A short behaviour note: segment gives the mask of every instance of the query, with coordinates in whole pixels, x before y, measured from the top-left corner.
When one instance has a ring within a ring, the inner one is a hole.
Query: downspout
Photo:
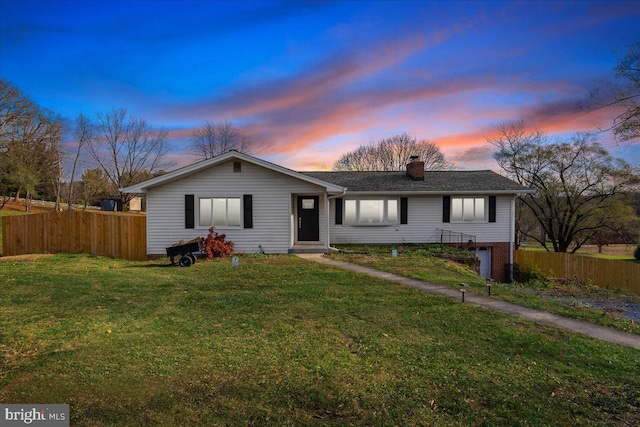
[[[343,191],[341,194],[333,196],[327,196],[327,215],[326,213],[327,221],[326,227],[327,231],[326,235],[327,241],[327,246],[329,250],[338,251],[338,249],[331,246],[330,241],[330,221],[329,216],[330,218],[329,205],[329,200],[337,198],[342,197],[346,194],[347,188],[348,187],[344,187]]]
[[[509,278],[510,282],[514,281],[514,257],[515,225],[515,202],[516,196],[514,195],[510,202],[510,261]]]

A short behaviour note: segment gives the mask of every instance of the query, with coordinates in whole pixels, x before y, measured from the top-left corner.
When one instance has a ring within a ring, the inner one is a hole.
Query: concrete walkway
[[[578,320],[573,319],[542,311],[525,307],[469,292],[465,292],[465,303],[471,304],[519,316],[527,320],[553,326],[582,334],[594,338],[634,348],[640,350],[640,336]],[[428,293],[448,297],[461,301],[461,291],[445,286],[433,284],[354,264],[330,259],[321,254],[296,254],[301,258],[323,264],[345,269],[416,288]]]

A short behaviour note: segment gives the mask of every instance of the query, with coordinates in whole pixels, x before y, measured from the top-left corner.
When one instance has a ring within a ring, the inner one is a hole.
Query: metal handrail
[[[458,244],[462,244],[475,245],[476,241],[476,236],[444,229],[436,228],[436,235],[437,243],[443,244],[447,243],[448,244],[453,243]]]

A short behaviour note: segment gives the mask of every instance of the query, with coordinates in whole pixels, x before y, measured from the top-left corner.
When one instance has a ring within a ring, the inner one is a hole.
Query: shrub
[[[202,244],[208,260],[217,257],[223,257],[230,254],[233,250],[234,243],[231,241],[226,241],[226,234],[221,234],[215,231],[215,227],[211,226],[208,231],[209,231],[208,236],[204,239]]]
[[[530,285],[534,287],[546,287],[549,285],[549,281],[545,277],[543,273],[540,268],[536,265],[532,264],[533,265],[521,266],[516,265],[517,275],[517,280],[522,283]]]
[[[640,243],[635,250],[634,252],[634,256],[636,260],[640,260]]]

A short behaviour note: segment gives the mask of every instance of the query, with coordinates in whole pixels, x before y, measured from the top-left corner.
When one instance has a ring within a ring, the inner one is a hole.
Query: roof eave
[[[413,191],[407,190],[395,191],[391,190],[383,191],[367,191],[347,190],[347,195],[351,194],[364,195],[374,195],[378,196],[391,194],[403,196],[418,195],[432,196],[447,195],[510,195],[531,194],[535,192],[534,190],[477,190],[473,191],[463,190],[453,190],[423,191]]]
[[[142,194],[146,193],[148,189],[158,186],[167,184],[174,181],[185,178],[200,171],[233,158],[249,162],[268,169],[320,186],[325,188],[327,192],[338,193],[344,192],[347,188],[325,181],[321,180],[263,160],[252,156],[235,151],[231,151],[216,157],[189,165],[166,174],[140,183],[129,187],[121,188],[120,191],[124,193],[133,193]]]

